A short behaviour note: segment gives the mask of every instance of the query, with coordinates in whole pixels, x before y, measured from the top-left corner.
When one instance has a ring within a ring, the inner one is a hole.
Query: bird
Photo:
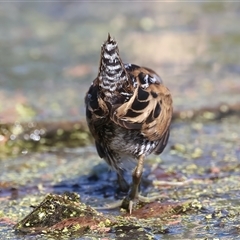
[[[127,192],[126,196],[121,202],[120,206],[132,213],[133,207],[135,203],[144,197],[139,194],[139,187],[143,171],[145,157],[152,153],[158,155],[162,153],[168,142],[173,109],[173,102],[170,90],[164,85],[160,76],[154,71],[149,68],[123,62],[120,56],[117,42],[109,33],[107,39],[101,47],[100,62],[97,77],[95,78],[85,96],[86,118],[89,129],[92,135],[95,140],[95,144],[99,157],[104,159],[111,168],[117,173],[118,181],[121,190]],[[128,161],[134,163],[135,167],[132,172],[132,182],[130,186],[124,178],[124,171],[128,171],[129,166]]]

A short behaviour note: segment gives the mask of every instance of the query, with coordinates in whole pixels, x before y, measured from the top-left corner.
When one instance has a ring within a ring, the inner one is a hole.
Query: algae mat
[[[115,174],[109,170],[105,163],[97,155],[95,150],[92,146],[72,149],[67,148],[57,149],[52,147],[46,152],[23,154],[17,157],[1,160],[0,165],[2,173],[0,177],[1,190],[0,194],[1,200],[0,237],[6,239],[52,239],[59,238],[86,239],[130,239],[137,235],[144,239],[238,239],[239,233],[240,210],[239,206],[240,198],[239,190],[240,170],[240,155],[239,116],[231,116],[218,121],[204,121],[206,122],[176,120],[172,126],[172,132],[168,148],[160,158],[152,156],[146,161],[144,179],[142,185],[142,191],[144,195],[152,196],[159,194],[159,200],[143,206],[138,206],[131,216],[117,209],[98,212],[90,207],[102,206],[122,198],[123,194],[118,191]],[[98,218],[84,219],[82,213],[76,216],[78,220],[74,221],[68,216],[61,217],[58,224],[50,231],[41,231],[39,230],[31,233],[25,229],[25,234],[15,232],[12,227],[38,207],[49,192],[56,194],[57,198],[61,198],[66,191],[80,195],[81,201],[73,198],[69,205],[73,207],[76,202],[80,205],[87,204]],[[169,180],[172,184],[168,184]]]

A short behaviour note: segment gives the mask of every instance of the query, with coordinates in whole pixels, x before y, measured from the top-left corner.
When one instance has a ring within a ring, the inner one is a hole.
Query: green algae
[[[85,122],[68,122],[49,122],[48,123],[42,122],[35,122],[21,123],[17,122],[13,124],[0,124],[0,133],[2,144],[0,144],[0,156],[2,159],[11,156],[15,156],[23,154],[29,152],[41,152],[50,150],[53,147],[59,149],[65,147],[74,147],[85,146],[92,142],[92,138],[89,132]]]
[[[101,237],[107,236],[112,237],[133,238],[137,234],[144,239],[153,239],[160,236],[164,239],[179,238],[187,238],[187,232],[194,238],[213,237],[228,236],[238,236],[239,232],[238,228],[240,211],[239,204],[239,177],[240,173],[238,115],[233,115],[221,120],[209,120],[204,123],[197,120],[187,120],[175,119],[172,125],[171,136],[167,152],[156,158],[152,156],[146,161],[147,175],[148,180],[143,182],[142,193],[150,197],[159,194],[159,201],[145,205],[139,205],[130,217],[126,212],[122,212],[117,209],[112,212],[107,210],[100,213],[90,206],[101,206],[114,201],[113,197],[122,198],[118,196],[115,181],[112,172],[110,176],[105,164],[97,166],[102,161],[96,154],[94,148],[65,149],[66,152],[57,150],[50,152],[29,153],[0,162],[1,166],[4,171],[0,177],[0,194],[3,199],[0,203],[2,207],[0,222],[2,230],[11,228],[15,225],[19,236],[32,234],[36,236],[44,235],[54,238],[66,238],[71,237],[75,239]],[[34,221],[30,221],[29,216],[33,216],[38,210],[42,210],[36,215],[43,219],[48,219],[48,225]],[[67,190],[73,193],[66,197],[51,194],[46,197],[46,193],[52,193],[56,187],[60,192]],[[67,214],[54,218],[55,212],[53,206]],[[69,129],[79,129],[79,125],[73,124]],[[73,197],[76,190],[83,197]],[[52,221],[46,213],[54,213]],[[59,130],[57,136],[63,136],[64,131]],[[22,135],[22,131],[17,130],[13,133]],[[36,192],[40,195],[30,195]],[[216,142],[216,138],[222,140]],[[168,186],[168,181],[172,182]],[[195,233],[192,229],[196,229]]]
[[[133,238],[137,234],[143,239],[154,239],[160,237],[164,239],[187,238],[190,233],[192,238],[209,238],[214,237],[219,238],[223,235],[227,238],[239,235],[238,227],[240,211],[239,204],[240,199],[239,188],[240,163],[238,115],[230,115],[229,117],[218,120],[202,122],[198,120],[187,120],[175,119],[172,125],[170,142],[167,151],[162,154],[161,158],[152,156],[147,160],[145,166],[147,170],[146,175],[143,179],[142,194],[150,197],[159,194],[159,200],[152,203],[139,205],[134,210],[132,216],[117,209],[113,211],[107,210],[100,213],[90,206],[103,206],[114,201],[114,197],[122,199],[122,194],[118,195],[114,173],[110,173],[102,161],[97,155],[94,147],[86,147],[57,150],[49,152],[27,153],[0,162],[3,171],[0,177],[1,214],[0,223],[2,236],[15,225],[19,236],[31,235],[58,238],[63,238],[83,239],[87,237],[91,239],[105,237]],[[39,210],[38,216],[42,219],[48,219],[48,225],[31,220],[28,216],[33,216]],[[51,194],[55,191],[62,192],[66,190],[74,194],[66,196]],[[68,126],[68,129],[79,129],[79,122]],[[54,214],[58,213],[53,207],[66,213],[54,218]],[[22,128],[14,130],[15,135],[22,134]],[[64,131],[60,130],[56,137],[64,135]],[[81,194],[81,200],[75,195],[74,191]],[[53,213],[53,220],[46,214]],[[9,234],[13,237],[16,233],[10,231]],[[54,127],[56,133],[58,128]]]
[[[129,215],[116,216],[105,214],[98,212],[91,207],[81,202],[78,194],[72,193],[66,193],[62,195],[50,194],[44,198],[42,202],[38,206],[34,207],[33,211],[15,225],[14,228],[18,233],[31,234],[45,234],[57,237],[61,232],[61,236],[81,236],[84,234],[96,233],[100,234],[113,232],[117,235],[126,236],[130,237],[137,233],[144,237],[153,237],[153,233],[163,233],[167,231],[167,225],[171,220],[172,215],[176,216],[182,213],[186,214],[196,208],[198,201],[173,204],[170,203],[166,205],[166,211],[163,209],[161,216],[144,218],[144,216],[136,215],[129,216]],[[155,212],[159,206],[161,206],[156,204],[151,206]],[[198,211],[202,207],[197,207]],[[141,209],[138,209],[138,213],[140,213]]]

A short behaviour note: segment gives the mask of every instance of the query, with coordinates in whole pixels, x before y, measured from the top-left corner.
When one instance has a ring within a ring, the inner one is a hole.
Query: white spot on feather
[[[111,60],[113,62],[114,59],[118,57],[118,54],[115,52],[111,55],[106,52],[104,52],[104,58]]]
[[[117,44],[116,42],[115,44],[109,43],[111,44],[106,44],[105,49],[106,47],[107,51],[111,51],[112,49],[116,48]]]
[[[114,66],[108,65],[106,66],[109,70],[114,71],[121,68],[121,65],[116,65]]]

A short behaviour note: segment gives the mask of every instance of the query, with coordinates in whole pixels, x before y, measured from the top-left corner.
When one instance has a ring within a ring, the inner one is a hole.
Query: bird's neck
[[[99,70],[98,77],[99,81],[99,85],[101,89],[105,94],[105,95],[109,97],[115,94],[113,93],[124,85],[128,79],[128,76],[121,59],[119,55],[119,52],[117,44],[112,38],[109,38],[103,45],[101,51],[101,56]]]

